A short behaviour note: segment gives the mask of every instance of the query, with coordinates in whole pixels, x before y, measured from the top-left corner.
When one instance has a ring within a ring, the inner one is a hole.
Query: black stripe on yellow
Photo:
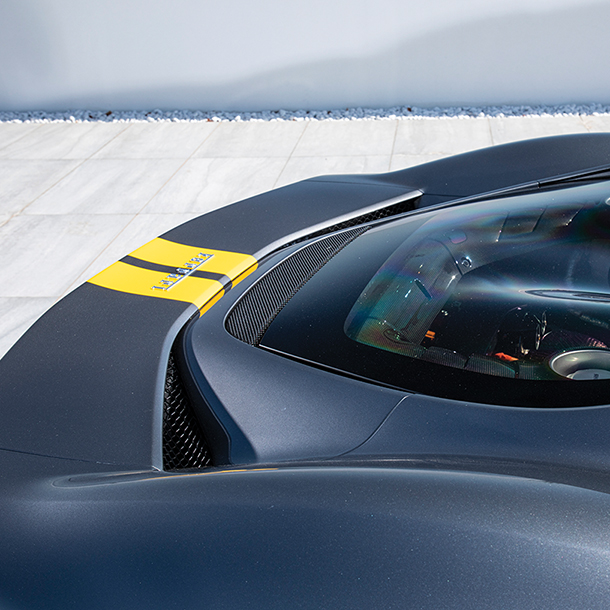
[[[125,263],[141,268],[170,274],[171,273],[175,273],[177,268],[169,265],[164,265],[147,261],[128,255],[119,260]],[[196,277],[215,280],[221,283],[226,291],[230,290],[232,287],[232,282],[230,278],[224,274],[199,270],[190,273],[190,277]]]

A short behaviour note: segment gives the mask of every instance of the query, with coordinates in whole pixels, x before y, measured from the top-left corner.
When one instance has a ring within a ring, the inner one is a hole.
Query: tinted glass
[[[276,318],[263,339],[264,346],[329,367],[388,384],[435,395],[499,404],[537,406],[605,404],[610,375],[610,206],[605,202],[610,195],[609,183],[604,183],[454,207],[417,215],[370,230],[332,259],[293,299]]]

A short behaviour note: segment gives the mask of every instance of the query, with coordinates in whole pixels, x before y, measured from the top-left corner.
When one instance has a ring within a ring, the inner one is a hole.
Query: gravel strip
[[[221,122],[272,121],[336,121],[355,120],[438,119],[502,117],[555,116],[593,116],[610,114],[610,105],[592,104],[548,106],[475,106],[421,108],[414,106],[406,106],[387,108],[354,108],[323,110],[274,110],[250,112],[233,112],[180,110],[166,111],[157,109],[146,111],[126,110],[120,111],[112,110],[105,111],[71,110],[54,112],[38,111],[0,112],[0,123],[98,122]]]

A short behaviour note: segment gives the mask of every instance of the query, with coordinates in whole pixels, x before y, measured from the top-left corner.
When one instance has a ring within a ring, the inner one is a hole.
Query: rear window
[[[610,381],[610,184],[603,183],[452,207],[420,214],[374,228],[350,244],[309,281],[278,315],[263,338],[262,346],[323,366],[396,387],[457,399],[518,406],[572,406],[606,403]]]

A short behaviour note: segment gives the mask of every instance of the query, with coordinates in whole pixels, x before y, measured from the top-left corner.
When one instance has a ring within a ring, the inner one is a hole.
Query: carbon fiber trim
[[[164,470],[175,470],[189,468],[204,468],[212,464],[209,450],[198,422],[189,401],[173,357],[170,353],[167,371],[164,395],[163,428],[163,458]]]
[[[258,345],[272,321],[299,289],[333,257],[354,239],[366,231],[369,227],[359,227],[352,230],[330,235],[311,244],[297,251],[267,273],[240,299],[229,313],[226,320],[226,328],[229,333],[241,341],[253,345]]]

